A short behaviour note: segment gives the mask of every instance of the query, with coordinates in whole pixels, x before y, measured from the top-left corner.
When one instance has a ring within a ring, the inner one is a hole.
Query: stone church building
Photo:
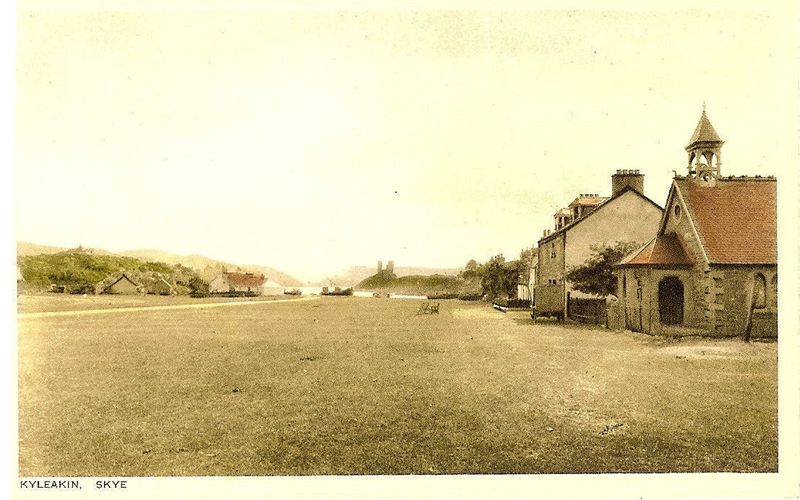
[[[618,303],[609,310],[609,326],[658,335],[703,335],[744,338],[777,336],[777,229],[776,180],[772,177],[724,177],[720,174],[722,141],[704,111],[686,149],[688,156],[688,175],[673,178],[666,205],[657,233],[651,241],[625,258],[616,268],[618,283]]]

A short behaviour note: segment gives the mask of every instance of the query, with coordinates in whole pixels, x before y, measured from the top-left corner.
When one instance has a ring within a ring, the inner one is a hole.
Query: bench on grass
[[[423,302],[420,306],[416,314],[418,315],[431,314],[439,314],[439,310],[440,304],[438,303],[435,304],[427,302]]]

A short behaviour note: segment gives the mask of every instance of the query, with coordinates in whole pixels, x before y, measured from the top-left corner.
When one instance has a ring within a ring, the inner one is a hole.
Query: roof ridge
[[[744,181],[765,182],[777,182],[777,178],[772,175],[765,176],[757,175],[753,176],[743,175],[738,176],[724,176],[717,179],[720,181],[735,181],[740,182]]]
[[[631,191],[642,198],[649,202],[663,212],[664,208],[659,205],[647,196],[631,186],[629,184],[615,194],[609,197],[597,205],[595,207],[592,211],[559,229],[538,240],[540,242],[544,240],[547,240],[559,233],[565,232],[590,217],[597,212],[600,208],[623,195],[626,192]]]

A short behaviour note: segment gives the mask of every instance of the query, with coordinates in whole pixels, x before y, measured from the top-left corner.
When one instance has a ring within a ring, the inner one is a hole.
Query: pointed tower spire
[[[721,157],[721,148],[724,142],[719,136],[708,118],[706,114],[704,101],[702,114],[696,128],[689,141],[689,143],[685,148],[688,155],[688,168],[689,176],[697,178],[701,180],[708,181],[720,177]]]

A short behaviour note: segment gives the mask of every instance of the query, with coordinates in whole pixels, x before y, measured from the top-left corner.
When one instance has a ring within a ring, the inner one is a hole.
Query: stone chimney
[[[624,189],[629,186],[641,194],[644,194],[644,175],[640,173],[638,169],[632,170],[623,169],[625,170],[617,170],[615,174],[612,177],[612,196],[614,196]]]

